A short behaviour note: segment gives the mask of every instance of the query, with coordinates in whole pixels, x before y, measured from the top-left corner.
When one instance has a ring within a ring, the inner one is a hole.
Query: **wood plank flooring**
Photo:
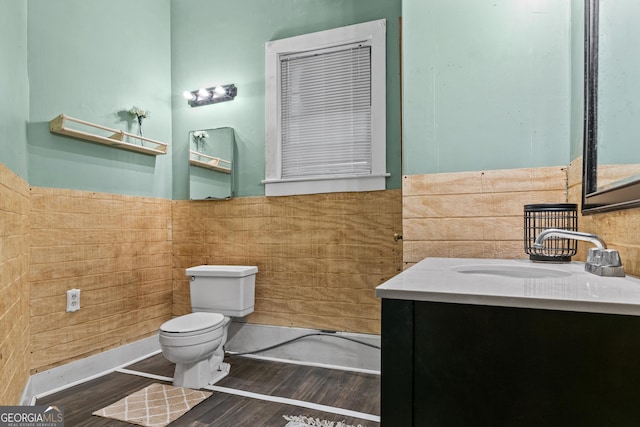
[[[230,374],[215,385],[220,387],[308,402],[375,415],[380,414],[380,377],[375,375],[231,356],[224,360],[232,365]],[[265,427],[284,427],[287,423],[282,415],[292,415],[312,417],[333,421],[343,421],[348,424],[365,427],[379,427],[378,422],[277,402],[273,402],[215,391],[212,396],[172,423],[168,426]],[[94,412],[152,383],[162,381],[119,372],[113,373],[38,399],[36,405],[58,405],[64,407],[65,426],[131,426],[131,424],[90,415]],[[159,354],[126,367],[129,370],[167,377],[173,377],[174,365]]]

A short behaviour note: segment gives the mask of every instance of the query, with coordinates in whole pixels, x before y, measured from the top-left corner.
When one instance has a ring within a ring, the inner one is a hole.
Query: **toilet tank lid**
[[[258,268],[254,266],[226,265],[201,265],[199,266],[191,267],[186,269],[186,275],[189,276],[228,277],[242,277],[258,273]]]

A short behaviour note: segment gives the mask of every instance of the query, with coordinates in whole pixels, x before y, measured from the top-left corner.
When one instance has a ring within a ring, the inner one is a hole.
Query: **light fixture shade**
[[[226,85],[222,85],[206,88],[202,88],[198,90],[184,93],[184,95],[188,103],[191,107],[195,107],[233,100],[237,95],[237,87],[233,84]],[[187,93],[192,96],[187,97]]]

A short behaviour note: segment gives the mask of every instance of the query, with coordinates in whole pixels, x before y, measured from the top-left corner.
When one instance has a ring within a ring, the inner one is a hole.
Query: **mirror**
[[[587,214],[636,207],[640,206],[640,135],[638,131],[640,120],[640,80],[636,77],[640,65],[640,48],[637,42],[640,38],[640,27],[636,22],[640,15],[640,3],[636,0],[585,0],[585,102],[583,188],[583,213]]]
[[[234,186],[233,160],[235,151],[235,136],[233,128],[225,127],[221,128],[199,130],[189,132],[189,191],[191,200],[210,200],[229,199],[233,196]]]

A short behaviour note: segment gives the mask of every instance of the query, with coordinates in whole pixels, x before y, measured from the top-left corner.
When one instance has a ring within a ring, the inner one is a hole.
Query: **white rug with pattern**
[[[175,387],[170,385],[154,383],[104,408],[94,412],[93,414],[101,417],[115,419],[147,427],[163,427],[181,416],[211,395],[211,392]]]
[[[301,416],[284,416],[285,420],[289,421],[284,427],[363,427],[359,424],[356,426],[348,425],[341,421],[336,422],[332,421],[322,420],[316,418]]]

